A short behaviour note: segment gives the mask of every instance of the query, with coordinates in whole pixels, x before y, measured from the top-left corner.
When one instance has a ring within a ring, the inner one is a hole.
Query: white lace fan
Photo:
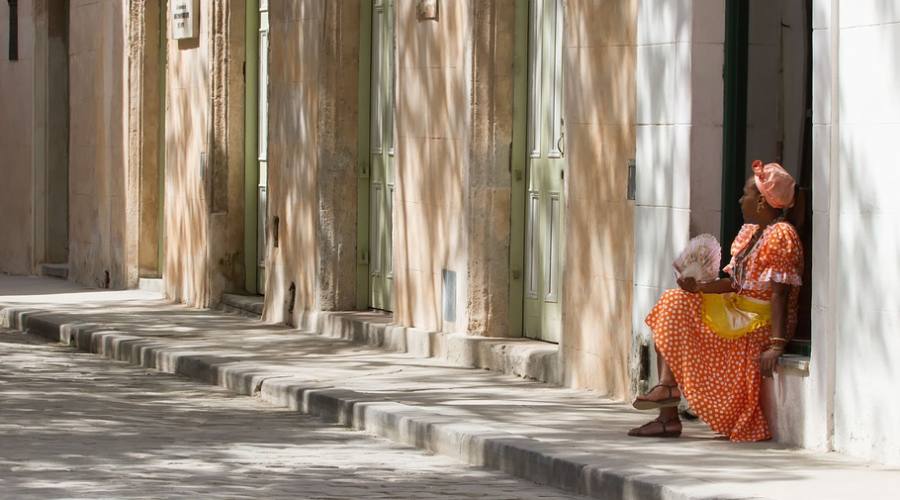
[[[693,277],[697,282],[709,282],[718,278],[721,259],[721,246],[715,237],[709,234],[701,234],[691,239],[684,250],[673,263],[676,277],[681,278]]]

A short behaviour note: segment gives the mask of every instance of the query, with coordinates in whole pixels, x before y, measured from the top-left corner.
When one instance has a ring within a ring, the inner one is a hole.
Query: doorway
[[[731,241],[740,229],[742,218],[736,201],[742,192],[744,181],[751,175],[750,164],[755,159],[781,163],[795,178],[801,189],[797,209],[802,213],[797,222],[797,229],[803,243],[805,260],[803,281],[804,285],[801,289],[797,330],[788,348],[788,353],[810,355],[810,338],[812,231],[812,0],[781,0],[764,5],[746,0],[728,0],[726,8],[725,115],[724,119],[723,158],[722,239],[727,242]],[[731,257],[727,253],[728,245],[723,245],[723,263]]]
[[[42,260],[44,264],[67,264],[69,245],[69,123],[70,117],[69,94],[69,0],[49,2],[47,6],[48,25],[47,56],[46,160],[45,193],[44,255]]]
[[[167,11],[165,0],[145,2],[145,16],[143,28],[145,35],[142,65],[140,73],[142,92],[139,117],[141,134],[140,197],[139,220],[139,247],[138,251],[139,279],[162,279],[164,264],[164,208],[166,141],[165,129],[167,48]]]
[[[525,208],[524,335],[531,338],[558,343],[561,337],[562,321],[561,299],[564,244],[565,203],[564,188],[566,165],[564,138],[562,55],[564,12],[562,0],[529,0],[528,99],[527,154]]]
[[[368,255],[369,307],[387,311],[393,311],[393,239],[392,235],[393,201],[396,181],[394,163],[395,150],[394,143],[395,63],[395,45],[393,0],[375,0],[372,9],[370,98],[370,128],[369,216]]]
[[[269,29],[269,0],[247,0],[245,31],[246,42],[245,53],[245,88],[244,157],[245,169],[244,248],[245,290],[250,293],[263,294],[266,286],[267,224],[268,83]]]

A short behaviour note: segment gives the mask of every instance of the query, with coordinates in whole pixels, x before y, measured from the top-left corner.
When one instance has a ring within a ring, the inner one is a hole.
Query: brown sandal
[[[640,396],[636,397],[633,403],[633,408],[640,410],[652,410],[662,408],[679,406],[678,405],[681,399],[680,394],[677,398],[673,396],[673,390],[678,388],[678,385],[657,384],[649,390],[647,394],[651,393],[658,387],[663,387],[667,388],[669,397],[661,400],[653,400]]]
[[[657,418],[637,428],[632,429],[628,431],[628,436],[639,437],[662,438],[679,438],[682,432],[681,428],[674,430],[668,430],[667,425],[674,422],[680,424],[680,419],[677,417],[673,417],[666,420],[661,418]],[[657,423],[661,424],[662,430],[655,433],[646,433],[642,432],[645,428]]]

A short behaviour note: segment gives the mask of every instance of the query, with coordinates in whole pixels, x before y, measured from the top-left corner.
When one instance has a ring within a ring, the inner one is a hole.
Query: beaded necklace
[[[746,264],[750,255],[755,251],[757,246],[762,239],[762,235],[770,228],[776,224],[784,220],[783,215],[773,219],[769,225],[765,226],[759,226],[749,242],[745,246],[734,258],[734,281],[737,290],[741,290],[746,276]]]

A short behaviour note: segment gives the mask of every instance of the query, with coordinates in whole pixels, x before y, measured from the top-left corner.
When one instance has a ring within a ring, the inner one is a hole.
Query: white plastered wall
[[[832,186],[829,213],[838,220],[831,223],[832,239],[830,264],[835,282],[827,306],[835,328],[834,450],[883,463],[900,464],[900,403],[892,397],[900,381],[900,327],[900,280],[900,234],[897,230],[900,202],[897,192],[900,180],[896,142],[900,134],[900,0],[859,1],[835,0],[831,8],[830,28],[840,28],[830,40],[837,45],[837,60],[831,62],[836,75],[832,105],[833,127],[831,134]]]
[[[634,303],[632,317],[634,340],[633,361],[637,362],[637,350],[641,344],[649,344],[652,334],[643,320],[664,290],[675,286],[671,263],[691,235],[708,232],[718,236],[720,219],[723,97],[722,68],[724,53],[724,2],[710,0],[641,0],[638,14],[636,90],[637,122],[635,218]],[[651,354],[651,364],[655,371],[655,363]]]

